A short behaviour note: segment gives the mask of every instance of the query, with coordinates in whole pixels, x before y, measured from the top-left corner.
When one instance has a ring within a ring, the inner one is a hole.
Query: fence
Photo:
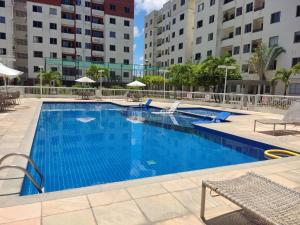
[[[258,111],[280,113],[288,109],[291,104],[296,101],[300,101],[300,96],[265,95],[254,95],[230,93],[225,95],[225,99],[223,102],[224,94],[222,93],[194,92],[176,91],[171,91],[141,90],[117,89],[102,89],[102,93],[98,90],[94,88],[82,88],[60,87],[42,87],[42,96],[45,98],[61,97],[66,98],[75,98],[83,92],[88,92],[92,95],[106,99],[112,98],[125,99],[128,93],[145,98],[155,98],[161,101],[180,100],[184,103],[217,106],[222,106],[232,108]],[[40,97],[41,95],[39,86],[8,86],[8,91],[20,91],[23,97]],[[0,87],[0,91],[5,91],[5,87]]]

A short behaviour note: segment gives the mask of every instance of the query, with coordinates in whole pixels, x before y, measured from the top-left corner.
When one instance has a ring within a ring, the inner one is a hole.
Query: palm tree
[[[50,70],[52,71],[45,71],[41,72],[38,76],[38,80],[40,81],[40,76],[42,76],[42,81],[43,85],[49,85],[54,84],[56,86],[60,86],[61,84],[61,75],[58,71],[54,71]]]
[[[109,78],[109,72],[107,68],[106,67],[102,67],[98,65],[94,64],[91,64],[88,69],[87,68],[86,74],[91,77],[91,78],[97,82],[99,81],[100,77],[102,78],[104,77]],[[100,75],[99,71],[102,71]]]
[[[288,94],[287,93],[287,91],[290,81],[290,77],[300,72],[300,63],[297,64],[291,68],[287,69],[285,68],[281,68],[277,70],[274,77],[271,82],[273,84],[277,81],[279,80],[283,82],[284,84],[284,95]]]
[[[249,60],[249,64],[253,67],[255,71],[259,76],[260,80],[262,81],[266,80],[266,74],[273,62],[277,59],[279,55],[286,52],[285,49],[279,46],[275,46],[268,48],[265,44],[261,44],[260,46],[256,48],[254,53],[252,55]],[[256,94],[260,94],[260,90],[261,88],[259,83],[258,88],[258,93]]]

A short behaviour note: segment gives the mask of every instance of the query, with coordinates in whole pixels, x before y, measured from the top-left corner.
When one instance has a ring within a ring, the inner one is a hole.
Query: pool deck
[[[236,177],[251,171],[267,177],[276,182],[300,192],[300,158],[292,157],[283,159],[244,164],[154,177],[115,183],[49,193],[40,195],[20,197],[16,195],[0,197],[0,225],[85,225],[148,225],[152,224],[159,225],[233,225],[252,224],[239,216],[238,207],[221,197],[213,197],[207,194],[206,215],[207,221],[200,220],[199,215],[201,196],[201,183],[203,179],[219,180]],[[39,99],[29,99],[22,99],[21,105],[16,106],[13,110],[5,113],[0,113],[0,157],[10,152],[20,152],[29,154],[40,109],[41,103]],[[253,120],[267,118],[280,119],[282,115],[247,111],[243,111],[248,115],[238,116],[231,116],[228,123],[202,125],[208,128],[217,130],[288,149],[300,151],[300,127],[288,126],[288,132],[284,132],[279,126],[275,137],[271,135],[272,126],[257,125],[260,132],[253,133]],[[23,173],[0,171],[0,194],[19,192],[23,178]],[[4,164],[26,165],[26,161],[13,157]],[[159,107],[165,107],[171,104],[154,101],[153,105]],[[122,105],[135,104],[121,100],[113,100],[111,101]],[[44,99],[44,101],[75,101],[68,99]],[[180,107],[198,107],[184,104]],[[244,112],[239,110],[225,109],[229,111]],[[16,179],[6,179],[10,177],[20,177]],[[204,106],[206,108],[216,108]]]

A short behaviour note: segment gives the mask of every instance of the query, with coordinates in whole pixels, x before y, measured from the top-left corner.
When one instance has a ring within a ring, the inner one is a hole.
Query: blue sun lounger
[[[201,120],[192,122],[193,125],[201,124],[214,123],[219,123],[224,121],[232,114],[229,112],[221,112],[219,113],[213,118],[210,117],[210,120]]]
[[[141,104],[138,106],[145,108],[149,108],[150,104],[152,103],[152,99],[149,98],[149,100],[148,98],[145,104]]]

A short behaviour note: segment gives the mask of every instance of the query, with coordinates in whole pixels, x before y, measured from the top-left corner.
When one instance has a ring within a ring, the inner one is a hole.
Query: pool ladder
[[[39,193],[43,193],[43,189],[44,179],[43,175],[39,169],[34,161],[28,156],[24,154],[20,153],[11,153],[4,156],[0,159],[0,171],[2,170],[9,169],[13,169],[18,170],[23,172],[30,181],[35,187],[38,191]],[[31,165],[37,173],[38,174],[40,179],[40,183],[38,183],[28,171],[24,168],[20,166],[14,165],[5,165],[1,166],[2,163],[7,159],[15,156],[25,158]]]

